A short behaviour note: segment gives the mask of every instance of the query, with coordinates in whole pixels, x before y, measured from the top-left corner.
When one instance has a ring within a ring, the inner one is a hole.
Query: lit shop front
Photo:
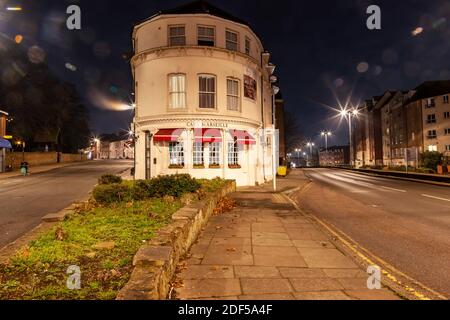
[[[146,141],[140,145],[145,145],[145,172],[136,172],[137,176],[148,178],[163,175],[181,173],[186,173],[196,178],[212,179],[218,177],[226,179],[236,180],[238,185],[253,185],[264,182],[263,162],[258,155],[262,150],[257,128],[246,128],[242,126],[234,126],[227,124],[209,123],[216,126],[202,127],[204,123],[200,122],[187,122],[184,127],[179,126],[170,128],[166,126],[147,130],[140,130],[145,133],[138,138]],[[270,173],[270,163],[268,169]]]

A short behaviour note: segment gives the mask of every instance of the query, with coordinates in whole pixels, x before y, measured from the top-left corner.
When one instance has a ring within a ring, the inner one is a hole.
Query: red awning
[[[196,128],[198,129],[194,129],[194,134],[195,142],[202,143],[221,143],[222,141],[222,135],[220,130],[218,129]]]
[[[182,133],[183,133],[184,129],[160,129],[154,136],[154,142],[177,142]]]
[[[230,130],[231,135],[235,138],[237,139],[237,143],[241,145],[252,145],[256,144],[256,141],[254,137],[250,135],[247,131],[239,130]]]

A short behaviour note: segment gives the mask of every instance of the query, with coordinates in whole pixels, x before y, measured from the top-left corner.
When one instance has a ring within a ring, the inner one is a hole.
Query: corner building
[[[163,11],[135,26],[133,32],[134,55],[131,61],[132,70],[135,82],[135,115],[134,124],[136,140],[136,179],[146,179],[162,175],[186,173],[196,178],[211,179],[217,177],[235,180],[239,186],[250,186],[272,180],[272,148],[277,146],[272,145],[274,131],[272,112],[273,99],[270,78],[272,70],[269,63],[270,55],[264,51],[261,40],[245,22],[203,1],[198,1],[173,9]]]

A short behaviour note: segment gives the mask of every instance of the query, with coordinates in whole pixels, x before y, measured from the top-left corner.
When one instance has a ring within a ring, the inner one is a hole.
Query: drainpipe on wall
[[[264,182],[266,182],[265,161],[265,152],[266,148],[265,147],[266,139],[265,135],[264,118],[264,65],[263,56],[265,52],[266,51],[261,51],[261,84],[260,82],[261,90],[261,116],[262,126],[261,124],[262,132],[262,147],[263,153],[262,160],[263,174]]]

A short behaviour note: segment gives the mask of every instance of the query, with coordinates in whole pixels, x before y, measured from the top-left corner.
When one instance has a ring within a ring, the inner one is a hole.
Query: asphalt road
[[[42,217],[50,213],[56,213],[78,201],[84,200],[97,182],[98,177],[104,174],[111,173],[116,174],[132,167],[132,163],[128,161],[95,161],[61,168],[25,177],[18,177],[0,180],[0,248],[14,241],[21,236],[39,225]]]
[[[450,188],[414,182],[376,177],[341,170],[325,169],[311,169],[304,172],[313,182],[310,188],[298,195],[297,201],[303,209],[341,230],[362,246],[406,274],[429,287],[450,298]]]

